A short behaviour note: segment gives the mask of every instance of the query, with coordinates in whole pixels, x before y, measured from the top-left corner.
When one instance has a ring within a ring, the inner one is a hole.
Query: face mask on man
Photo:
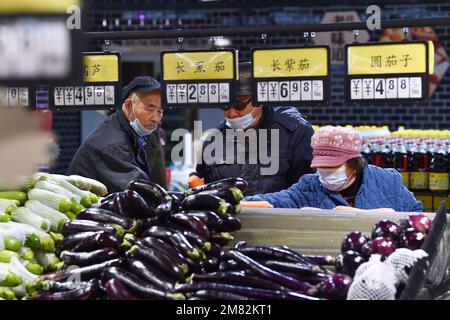
[[[254,123],[255,119],[250,112],[244,116],[231,119],[232,118],[225,118],[228,126],[234,129],[246,129],[248,128]]]
[[[338,192],[344,190],[348,186],[350,178],[347,177],[345,164],[335,170],[331,172],[327,171],[322,171],[318,169],[317,171],[319,175],[319,180],[323,187],[331,191]]]
[[[144,137],[149,135],[155,131],[157,127],[157,126],[153,129],[150,130],[146,128],[143,126],[142,125],[139,120],[135,114],[135,120],[131,121],[130,119],[130,124],[134,130],[140,137]],[[134,105],[133,108],[133,112],[135,113],[134,109]]]

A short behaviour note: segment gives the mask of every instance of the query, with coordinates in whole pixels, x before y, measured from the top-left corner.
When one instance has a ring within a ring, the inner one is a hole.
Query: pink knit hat
[[[317,130],[312,137],[311,145],[313,149],[313,158],[311,166],[315,168],[320,167],[336,167],[342,165],[348,160],[362,156],[360,153],[362,141],[359,131],[349,128],[330,126],[326,126]]]

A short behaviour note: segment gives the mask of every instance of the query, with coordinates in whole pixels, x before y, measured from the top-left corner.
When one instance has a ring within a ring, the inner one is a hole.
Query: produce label
[[[252,58],[253,100],[262,106],[303,105],[325,105],[329,103],[330,88],[329,73],[329,46],[313,46],[311,47],[262,48],[256,48],[252,49]]]
[[[429,176],[427,172],[411,172],[410,175],[410,188],[415,189],[428,189],[429,185]]]
[[[410,177],[410,173],[408,172],[400,172],[400,173],[402,177],[402,181],[403,185],[407,188],[409,188]]]
[[[225,50],[183,51],[165,51],[161,53],[162,73],[162,97],[163,105],[170,108],[189,107],[205,108],[212,107],[229,107],[235,104],[235,93],[236,83],[238,75],[237,70],[237,52],[233,49]]]
[[[52,87],[50,98],[50,103],[51,109],[59,111],[64,110],[96,110],[116,108],[120,103],[120,92],[122,84],[121,65],[121,55],[117,52],[112,52],[108,53],[83,53],[83,82],[75,86],[64,86]]]
[[[433,73],[434,67],[434,49],[432,41],[416,41],[411,42],[372,44],[352,44],[346,46],[346,97],[347,101],[358,103],[369,102],[425,102],[428,97],[428,75]]]

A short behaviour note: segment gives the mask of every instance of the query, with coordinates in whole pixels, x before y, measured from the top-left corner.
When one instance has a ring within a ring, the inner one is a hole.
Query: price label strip
[[[83,73],[84,77],[83,82],[78,85],[70,86],[57,86],[52,88],[50,95],[50,103],[51,109],[60,111],[63,110],[97,110],[117,108],[120,104],[120,92],[122,83],[121,58],[119,52],[112,52],[108,53],[83,53]]]
[[[213,108],[234,106],[236,102],[237,56],[237,52],[233,49],[222,49],[218,50],[188,51],[165,51],[161,53],[162,73],[162,100],[164,107],[173,108]]]
[[[80,67],[81,63],[81,50],[75,44],[81,41],[83,34],[81,30],[75,29],[69,29],[68,24],[70,17],[67,10],[75,5],[80,8],[81,0],[63,0],[57,1],[45,0],[41,1],[27,0],[16,0],[14,1],[0,1],[0,62],[0,83],[13,87],[19,87],[43,83],[68,83],[74,78],[81,79]]]
[[[0,107],[24,107],[30,110],[34,109],[35,107],[33,96],[34,96],[32,88],[28,87],[8,87],[0,86]]]
[[[346,75],[345,88],[346,100],[353,103],[394,102],[410,102],[417,103],[426,102],[428,98],[428,75],[434,72],[434,48],[432,41],[413,41],[411,42],[364,44],[356,44],[346,45]]]
[[[267,106],[288,106],[311,105],[326,105],[329,103],[330,91],[330,55],[328,46],[312,46],[310,47],[261,48],[256,48],[252,49],[252,59],[253,101],[260,105]]]

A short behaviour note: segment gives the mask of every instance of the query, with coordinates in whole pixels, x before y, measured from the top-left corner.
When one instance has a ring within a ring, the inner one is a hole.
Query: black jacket
[[[261,175],[261,167],[269,167],[271,164],[263,165],[258,156],[257,164],[251,164],[249,160],[249,145],[245,144],[246,164],[236,164],[237,156],[237,140],[233,141],[234,145],[234,155],[227,158],[226,150],[223,150],[223,161],[219,163],[209,164],[202,163],[197,165],[196,171],[200,177],[204,178],[206,183],[229,177],[240,177],[246,180],[249,184],[249,188],[245,195],[268,193],[279,191],[287,188],[298,181],[301,175],[314,172],[310,167],[312,157],[311,138],[313,134],[313,129],[296,108],[288,107],[272,107],[270,108],[264,108],[263,119],[259,129],[279,129],[279,169],[277,173],[273,175]],[[227,127],[224,120],[217,128],[223,133],[224,139],[224,146],[226,146],[226,138],[225,131]],[[203,145],[203,152],[206,146],[210,145],[213,141],[206,141]],[[252,151],[258,155],[259,145],[259,133],[258,139],[257,150]],[[270,145],[266,148],[270,152]],[[271,136],[269,130],[268,139]],[[230,165],[230,160],[234,163]]]
[[[149,160],[152,150],[148,150],[147,141],[137,136],[131,127],[128,120],[121,109],[103,121],[99,126],[83,143],[75,154],[68,171],[69,175],[73,174],[95,179],[105,184],[109,192],[123,191],[131,180],[138,179],[142,179],[147,180],[151,179],[151,171],[152,161]],[[157,135],[155,141],[159,141],[158,129],[150,136]],[[165,185],[165,181],[157,181],[161,184]],[[153,153],[159,153],[153,150]]]

